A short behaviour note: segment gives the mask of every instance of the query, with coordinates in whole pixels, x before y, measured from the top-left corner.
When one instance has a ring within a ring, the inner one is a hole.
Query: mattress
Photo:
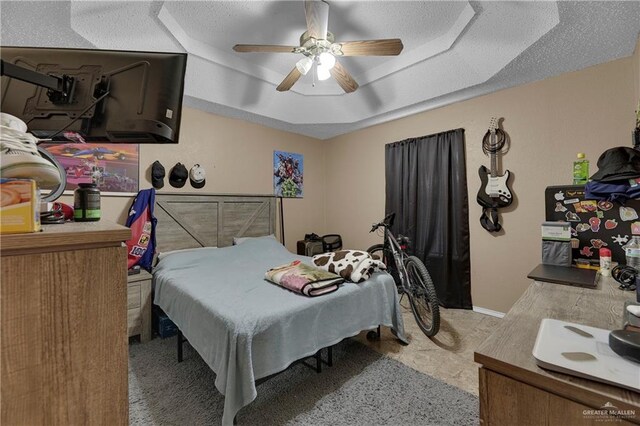
[[[400,339],[406,342],[397,292],[392,277],[386,273],[375,273],[371,279],[359,284],[345,283],[335,292],[322,296],[311,298],[291,292],[264,280],[266,270],[298,259],[311,264],[311,258],[294,255],[272,238],[254,238],[232,247],[181,252],[165,256],[154,271],[155,303],[165,311],[216,375],[215,386],[226,397],[222,424],[232,424],[235,414],[257,396],[255,380],[280,372],[295,361],[314,354],[320,349],[334,344],[361,331],[383,325],[391,327]]]

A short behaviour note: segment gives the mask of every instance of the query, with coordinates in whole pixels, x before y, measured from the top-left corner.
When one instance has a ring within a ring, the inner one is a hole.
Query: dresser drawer
[[[139,335],[141,343],[151,340],[152,335],[151,318],[151,309],[152,301],[151,299],[152,275],[145,271],[141,271],[140,273],[128,276],[127,297],[128,313],[127,317],[128,331],[128,336],[130,337]]]
[[[140,307],[141,297],[140,284],[128,284],[128,309],[138,308]]]

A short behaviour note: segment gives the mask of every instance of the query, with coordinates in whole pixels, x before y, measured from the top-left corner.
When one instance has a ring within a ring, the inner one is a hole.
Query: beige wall
[[[540,260],[539,225],[544,218],[543,195],[545,186],[571,183],[571,165],[576,152],[585,152],[591,161],[591,173],[596,171],[596,161],[601,152],[609,147],[629,144],[635,109],[640,91],[640,47],[634,56],[539,82],[506,90],[322,141],[188,108],[184,109],[180,145],[141,145],[141,188],[150,188],[149,165],[158,158],[168,171],[178,160],[190,168],[196,161],[206,168],[207,184],[203,190],[196,190],[187,185],[181,189],[172,188],[167,183],[161,192],[186,192],[272,194],[271,170],[273,149],[304,153],[305,181],[305,198],[285,200],[285,223],[287,247],[295,252],[295,242],[308,232],[342,234],[347,248],[366,248],[380,239],[368,233],[369,225],[384,215],[384,143],[461,127],[466,130],[471,239],[473,305],[506,312],[527,286],[526,275]],[[491,116],[506,117],[503,126],[512,139],[512,149],[504,159],[504,166],[512,172],[515,203],[501,215],[506,232],[498,236],[489,234],[480,227],[478,220],[481,211],[474,199],[479,187],[477,168],[489,160],[481,153],[480,142]],[[102,201],[103,217],[124,224],[131,198],[105,196]],[[71,197],[63,197],[63,201],[72,203]]]
[[[158,159],[166,169],[165,187],[159,193],[173,192],[178,193],[195,192],[225,194],[273,194],[272,171],[274,149],[304,154],[304,199],[285,199],[284,204],[286,240],[287,246],[291,251],[295,251],[295,242],[307,232],[324,233],[324,145],[322,141],[269,128],[241,120],[226,118],[186,107],[183,112],[180,143],[168,145],[140,145],[141,188],[151,188],[149,166]],[[206,186],[198,190],[191,187],[189,183],[179,190],[170,186],[167,179],[170,168],[179,161],[189,169],[195,162],[200,164],[206,169]],[[130,197],[102,196],[101,205],[104,218],[124,224],[131,201]],[[72,197],[65,197],[61,200],[73,204]]]
[[[638,108],[638,102],[640,102],[640,37],[637,43],[633,57],[634,79],[635,90],[636,100],[636,108]]]
[[[591,163],[591,173],[596,171],[596,160],[605,149],[619,145],[630,145],[635,105],[633,61],[638,61],[637,56],[608,63],[538,82],[505,90],[348,134],[329,140],[326,146],[326,231],[342,234],[346,247],[363,248],[380,241],[380,237],[367,233],[371,224],[384,216],[384,144],[412,137],[431,134],[455,128],[465,128],[471,239],[472,295],[475,306],[506,312],[528,285],[526,274],[540,262],[540,225],[544,218],[544,188],[549,185],[570,184],[572,164],[577,152],[585,152]],[[505,232],[499,235],[489,234],[477,222],[482,210],[474,200],[480,184],[476,169],[482,164],[488,165],[488,159],[481,152],[481,139],[487,129],[491,116],[505,117],[503,127],[512,140],[511,150],[504,158],[504,166],[513,173],[514,204],[501,215]]]

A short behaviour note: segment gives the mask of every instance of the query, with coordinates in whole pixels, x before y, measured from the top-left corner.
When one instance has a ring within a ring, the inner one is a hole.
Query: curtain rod
[[[438,136],[447,133],[455,132],[459,130],[463,132],[466,130],[463,128],[458,128],[456,129],[448,130],[433,134],[415,137],[412,137],[404,139],[400,141],[392,142],[385,144],[385,146],[407,142],[417,139]]]

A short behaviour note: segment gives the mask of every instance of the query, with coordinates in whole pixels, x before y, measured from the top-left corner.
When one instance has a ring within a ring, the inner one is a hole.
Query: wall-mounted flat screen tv
[[[179,138],[183,94],[187,55],[183,53],[169,53],[49,48],[3,47],[0,51],[2,62],[2,77],[0,99],[0,110],[20,118],[27,123],[28,130],[40,139],[50,139],[54,141],[145,143],[177,143]]]

